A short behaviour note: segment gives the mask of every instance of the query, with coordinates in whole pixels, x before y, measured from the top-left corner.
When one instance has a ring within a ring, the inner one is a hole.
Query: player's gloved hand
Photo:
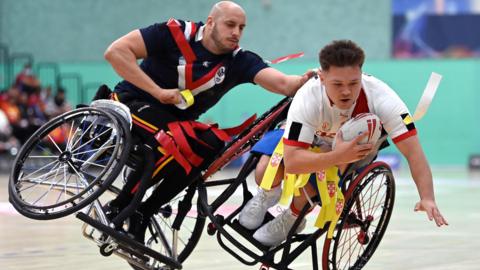
[[[416,203],[414,210],[415,212],[420,211],[425,211],[430,221],[434,220],[439,227],[443,225],[449,225],[447,221],[442,215],[439,210],[434,200],[428,199],[422,199],[420,202]]]

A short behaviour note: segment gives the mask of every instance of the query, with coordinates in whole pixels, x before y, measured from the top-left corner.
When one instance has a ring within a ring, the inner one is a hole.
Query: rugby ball
[[[370,143],[375,145],[379,139],[381,135],[382,131],[382,125],[380,120],[378,116],[372,113],[362,113],[357,115],[353,118],[344,123],[339,129],[342,133],[342,137],[344,141],[351,141],[359,135],[365,132],[369,134],[361,140],[358,144],[363,144]],[[332,147],[335,148],[335,138]]]

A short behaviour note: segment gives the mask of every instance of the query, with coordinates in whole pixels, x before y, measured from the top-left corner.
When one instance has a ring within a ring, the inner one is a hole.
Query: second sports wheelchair
[[[259,155],[251,154],[234,178],[213,180],[209,178],[232,161],[244,154],[268,131],[274,129],[278,123],[285,119],[292,98],[284,98],[225,146],[212,163],[205,166],[200,174],[195,176],[195,182],[162,207],[150,222],[144,246],[116,228],[123,226],[128,228],[128,218],[148,192],[146,183],[153,173],[153,162],[150,150],[135,140],[135,135],[130,133],[131,119],[128,108],[120,103],[108,100],[94,101],[90,106],[79,108],[52,119],[33,134],[17,155],[10,175],[9,188],[10,203],[24,216],[40,220],[60,218],[74,213],[83,223],[83,234],[99,246],[101,254],[105,256],[116,254],[127,260],[134,269],[179,269],[198,243],[208,218],[207,233],[215,235],[220,245],[233,256],[246,265],[262,264],[261,268],[290,269],[292,263],[306,250],[310,249],[311,269],[361,269],[369,260],[378,246],[386,230],[393,208],[395,189],[394,179],[390,167],[382,162],[369,160],[360,166],[352,164],[341,177],[340,186],[345,195],[346,204],[336,226],[333,238],[322,237],[327,229],[315,229],[303,234],[294,234],[309,206],[305,206],[290,232],[286,241],[275,247],[266,247],[252,238],[253,232],[242,227],[238,222],[238,213],[252,196],[245,181],[258,164]],[[119,186],[113,184],[115,180],[124,178],[129,168],[143,166],[144,172],[140,186],[131,204],[112,220],[107,219],[102,207],[103,193],[119,194]],[[243,201],[227,214],[219,210],[235,192],[240,193]],[[210,189],[220,193],[213,199],[209,194]],[[147,162],[139,163],[139,155],[147,156]],[[272,214],[267,214],[263,224],[273,218]],[[65,140],[58,140],[58,133],[63,134]],[[322,249],[318,247],[319,241],[324,241]]]

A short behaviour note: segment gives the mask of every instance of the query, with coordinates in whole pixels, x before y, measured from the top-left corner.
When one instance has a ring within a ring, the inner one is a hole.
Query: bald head
[[[209,17],[212,17],[214,20],[227,14],[236,14],[245,17],[245,12],[241,6],[231,1],[220,1],[213,6],[209,14]]]
[[[213,6],[207,19],[203,35],[202,44],[211,52],[217,54],[229,53],[237,48],[245,26],[246,24],[246,19],[245,12],[242,7],[235,3],[230,1],[220,1]]]

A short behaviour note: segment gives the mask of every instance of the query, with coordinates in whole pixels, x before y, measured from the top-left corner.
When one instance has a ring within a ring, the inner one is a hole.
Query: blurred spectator
[[[49,102],[52,98],[52,90],[51,86],[44,87],[40,94],[40,98],[43,104],[45,105],[49,103]]]
[[[46,105],[45,112],[49,117],[54,117],[61,114],[71,110],[72,108],[69,102],[67,100],[66,102],[65,90],[62,88],[58,88],[58,89],[53,99],[48,100]]]
[[[19,147],[19,143],[17,139],[16,138],[12,136],[12,130],[8,119],[5,113],[1,110],[0,111],[0,154],[9,153],[13,155],[17,153]]]
[[[17,87],[14,86],[10,88],[5,92],[2,92],[0,96],[0,108],[5,114],[9,122],[9,123],[14,124],[19,122],[21,118],[21,114],[19,109],[18,106],[18,101],[20,93],[20,92]]]
[[[25,65],[23,70],[17,75],[15,82],[15,86],[17,87],[23,92],[27,93],[28,95],[35,94],[40,94],[41,86],[39,79],[34,75],[30,63],[29,63]]]
[[[17,88],[20,84],[25,78],[27,76],[31,74],[32,74],[32,67],[31,63],[26,63],[28,64],[25,64],[22,70],[19,74],[17,74],[15,81],[15,86],[17,86]]]

